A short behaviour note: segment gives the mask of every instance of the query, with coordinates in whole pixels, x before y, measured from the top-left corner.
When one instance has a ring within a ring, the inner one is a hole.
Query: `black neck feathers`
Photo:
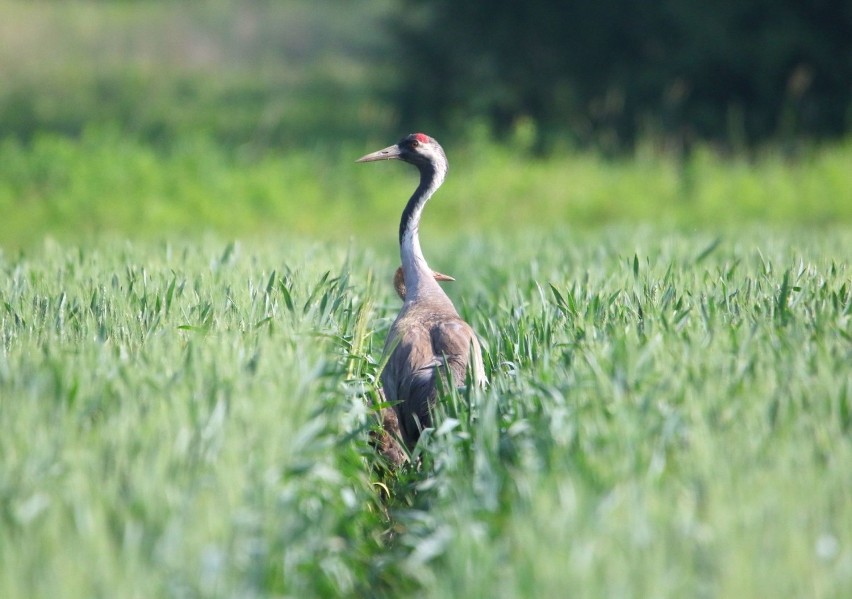
[[[420,183],[414,193],[409,200],[402,213],[399,230],[399,241],[401,245],[405,232],[414,227],[419,223],[413,222],[415,215],[432,194],[434,190],[432,185],[436,174],[435,169],[430,165],[423,165],[419,167],[421,176]]]

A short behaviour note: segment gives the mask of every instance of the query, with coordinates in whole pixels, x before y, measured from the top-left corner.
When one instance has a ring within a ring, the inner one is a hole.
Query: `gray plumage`
[[[386,400],[395,408],[402,438],[410,448],[417,442],[421,430],[432,425],[431,411],[437,399],[439,387],[446,385],[449,376],[457,387],[465,383],[469,367],[475,385],[484,385],[485,377],[480,346],[474,331],[458,314],[452,302],[438,284],[422,253],[419,241],[419,222],[425,204],[443,182],[448,168],[446,156],[437,141],[421,133],[408,136],[395,145],[362,157],[358,162],[397,159],[416,165],[420,173],[420,184],[408,202],[402,214],[399,233],[401,261],[406,289],[403,307],[390,329],[384,350],[388,359],[380,378]]]

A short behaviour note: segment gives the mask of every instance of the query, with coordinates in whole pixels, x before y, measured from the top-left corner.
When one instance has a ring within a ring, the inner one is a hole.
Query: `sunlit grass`
[[[700,145],[688,156],[669,155],[643,143],[632,155],[613,158],[564,148],[545,158],[529,154],[531,123],[520,123],[513,139],[498,144],[475,125],[444,140],[452,169],[426,212],[421,233],[430,265],[457,278],[445,288],[481,337],[490,385],[485,391],[451,393],[440,403],[437,426],[415,451],[421,466],[388,473],[368,444],[383,337],[400,304],[391,289],[399,213],[417,181],[414,169],[401,164],[355,165],[354,158],[395,141],[395,110],[379,99],[386,74],[378,60],[388,2],[377,0],[353,12],[332,3],[3,3],[0,58],[0,338],[0,598],[359,596],[495,597],[845,597],[852,586],[852,183],[850,141],[822,147],[775,148],[727,157]]]
[[[852,581],[851,457],[852,237],[843,228],[826,233],[741,230],[736,235],[678,234],[661,228],[615,229],[603,233],[457,238],[432,250],[430,260],[458,277],[447,289],[482,338],[491,386],[480,393],[455,393],[443,402],[438,427],[422,444],[422,467],[391,475],[377,470],[367,440],[382,337],[398,305],[388,282],[397,258],[356,244],[349,251],[290,239],[225,242],[47,244],[1,259],[0,454],[0,594],[5,597],[174,596],[322,596],[351,594],[495,597],[602,596],[842,596]]]
[[[222,148],[204,136],[189,136],[165,149],[152,147],[113,130],[91,129],[79,140],[46,134],[25,145],[10,138],[0,143],[0,212],[0,244],[13,248],[39,242],[45,235],[72,240],[106,234],[139,239],[166,238],[174,234],[207,231],[228,235],[267,233],[310,235],[320,239],[369,238],[393,246],[398,215],[416,183],[414,170],[394,162],[367,169],[353,159],[393,140],[318,146],[312,149],[256,155]],[[723,159],[702,150],[684,161],[672,157],[641,155],[611,161],[588,153],[571,153],[536,159],[515,151],[509,146],[482,141],[475,145],[447,148],[452,168],[446,183],[429,207],[423,225],[426,239],[437,239],[459,231],[478,232],[525,229],[535,230],[650,222],[678,227],[725,228],[744,223],[787,225],[833,225],[852,222],[852,181],[847,166],[852,160],[849,143],[815,150],[793,162],[772,151],[752,159]]]

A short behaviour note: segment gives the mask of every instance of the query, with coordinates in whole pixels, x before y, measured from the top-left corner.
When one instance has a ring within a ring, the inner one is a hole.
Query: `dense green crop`
[[[388,281],[397,257],[357,245],[348,253],[298,241],[61,244],[50,242],[0,261],[0,464],[0,596],[10,597],[172,596],[176,597],[394,595],[413,592],[429,596],[512,597],[610,596],[841,597],[852,583],[852,376],[852,238],[848,231],[757,232],[747,227],[721,238],[673,233],[660,228],[616,229],[601,233],[455,238],[429,252],[432,265],[458,277],[447,289],[482,338],[491,385],[484,391],[445,397],[438,426],[418,450],[422,464],[393,476],[378,469],[368,439],[382,337],[398,305]]]
[[[728,156],[698,145],[689,153],[667,151],[650,138],[619,158],[584,153],[558,139],[550,156],[534,155],[535,126],[521,118],[498,145],[479,121],[452,132],[427,131],[445,142],[452,170],[425,213],[421,231],[430,266],[456,277],[447,292],[481,337],[490,386],[443,397],[436,425],[414,452],[419,466],[389,473],[370,446],[384,335],[399,306],[389,281],[396,264],[398,215],[417,181],[413,169],[390,163],[366,168],[353,160],[398,138],[400,108],[390,103],[386,18],[396,3],[376,0],[359,7],[303,1],[281,3],[47,3],[5,2],[0,9],[0,529],[0,598],[418,596],[447,597],[845,597],[852,583],[852,147],[848,139],[829,146],[779,146]]]

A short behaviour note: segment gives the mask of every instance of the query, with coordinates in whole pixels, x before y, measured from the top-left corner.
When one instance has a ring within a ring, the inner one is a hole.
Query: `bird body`
[[[381,408],[382,429],[373,435],[376,446],[380,453],[393,465],[398,467],[407,461],[407,457],[397,440],[402,437],[397,412],[394,408]],[[406,289],[402,267],[396,269],[393,281],[394,288],[400,298],[405,301]],[[454,281],[454,277],[433,271],[433,278],[438,281]]]
[[[450,380],[455,386],[464,385],[469,362],[473,365],[475,381],[484,381],[484,372],[479,344],[471,327],[457,315],[449,317],[442,302],[434,306],[422,303],[405,306],[393,324],[385,346],[385,353],[390,352],[390,357],[382,374],[381,379],[387,401],[396,406],[400,429],[403,439],[412,446],[419,437],[421,429],[430,426],[432,421],[430,412],[435,402],[440,384],[445,389],[449,388]]]
[[[384,349],[387,363],[380,377],[386,400],[395,408],[403,440],[411,447],[415,444],[423,428],[432,426],[431,410],[437,399],[439,388],[448,384],[463,385],[469,368],[476,385],[484,385],[485,377],[479,342],[473,330],[458,314],[452,302],[439,285],[422,252],[419,240],[419,225],[423,209],[428,201],[443,182],[448,169],[447,157],[437,141],[420,132],[403,138],[399,143],[361,158],[358,162],[398,159],[415,165],[420,172],[420,183],[403,210],[399,230],[400,252],[405,290],[403,307],[390,329]]]

